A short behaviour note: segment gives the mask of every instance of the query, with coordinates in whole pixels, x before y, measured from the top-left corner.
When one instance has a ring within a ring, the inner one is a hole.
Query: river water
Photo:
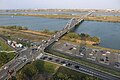
[[[91,35],[92,36],[97,36],[101,38],[101,44],[99,46],[105,47],[107,48],[120,49],[120,23],[116,23],[104,22],[88,21],[84,21],[75,31],[77,33],[87,33]],[[69,20],[59,19],[53,19],[41,18],[37,17],[23,16],[13,16],[15,17],[9,16],[0,16],[0,25],[12,25],[25,26],[32,30],[41,30],[48,29],[52,31],[59,30],[61,30],[66,24]]]
[[[0,14],[65,14],[78,15],[83,15],[89,13],[87,12],[0,12]],[[120,16],[120,13],[93,13],[93,15],[104,16]]]

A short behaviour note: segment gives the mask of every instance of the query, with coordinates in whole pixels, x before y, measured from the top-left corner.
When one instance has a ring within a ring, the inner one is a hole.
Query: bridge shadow
[[[47,47],[46,47],[44,51],[47,52],[48,52],[49,49],[50,51],[51,47],[53,47],[56,42],[53,42],[52,44]]]

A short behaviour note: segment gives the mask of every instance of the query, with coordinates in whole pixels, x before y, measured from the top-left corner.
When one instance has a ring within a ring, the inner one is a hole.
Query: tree
[[[49,33],[49,30],[48,29],[44,29],[43,32],[44,33]]]

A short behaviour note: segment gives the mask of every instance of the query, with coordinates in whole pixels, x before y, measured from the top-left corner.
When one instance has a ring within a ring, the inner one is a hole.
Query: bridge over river
[[[74,28],[78,25],[83,21],[84,21],[84,17],[85,18],[93,13],[94,12],[91,12],[87,14],[78,19],[74,18],[71,19],[66,25],[63,29],[64,30],[59,31],[55,34],[46,40],[43,40],[41,45],[40,43],[40,46],[38,48],[39,50],[43,50],[54,42],[57,41],[63,36]]]
[[[21,51],[18,51],[18,54],[20,55],[18,55],[12,60],[3,66],[0,70],[0,80],[4,80],[10,78],[11,75],[14,76],[18,70],[19,70],[28,63],[34,60],[39,59],[45,54],[46,54],[44,51],[48,46],[57,41],[63,36],[74,28],[77,26],[75,25],[79,25],[83,20],[84,22],[84,18],[92,14],[94,12],[91,12],[83,16],[78,19],[74,18],[71,19],[62,30],[57,32],[57,33],[53,35],[49,38],[46,40],[42,40],[41,44],[38,46],[37,50],[33,52],[32,49],[33,48],[27,48]],[[112,76],[112,75],[101,72],[87,67],[73,61],[68,61],[71,63],[77,65],[79,65],[80,69],[79,67],[80,70],[76,70],[76,68],[70,67],[69,67],[70,69],[78,71],[86,74],[98,77],[105,80],[119,80],[119,78],[115,76]],[[62,58],[58,57],[61,59],[64,59]],[[48,54],[50,53],[46,53]],[[54,57],[53,55],[52,57]],[[94,75],[93,74],[94,72]]]

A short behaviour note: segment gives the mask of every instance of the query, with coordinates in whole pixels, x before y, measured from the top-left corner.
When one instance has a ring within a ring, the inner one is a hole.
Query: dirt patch
[[[45,34],[41,32],[30,30],[22,30],[20,31],[25,32],[35,34],[45,36],[49,36],[51,35]]]

